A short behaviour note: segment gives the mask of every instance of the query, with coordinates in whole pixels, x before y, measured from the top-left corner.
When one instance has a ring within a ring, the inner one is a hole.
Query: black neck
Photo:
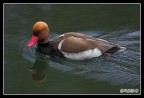
[[[50,41],[49,41],[45,43],[39,43],[38,41],[38,45],[45,46],[49,45]]]

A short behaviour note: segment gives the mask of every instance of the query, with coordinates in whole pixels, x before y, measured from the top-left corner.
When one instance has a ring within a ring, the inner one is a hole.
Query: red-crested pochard
[[[35,23],[32,29],[33,30],[33,34],[31,39],[28,44],[28,48],[29,47],[33,46],[36,42],[38,43],[37,47],[37,51],[38,50],[44,54],[54,56],[63,57],[76,60],[80,60],[89,59],[94,57],[98,57],[105,53],[109,53],[112,54],[116,52],[125,50],[125,47],[122,47],[118,45],[111,43],[105,40],[93,37],[88,35],[75,32],[68,32],[61,35],[59,37],[52,41],[50,41],[50,31],[48,25],[44,22],[40,21]]]

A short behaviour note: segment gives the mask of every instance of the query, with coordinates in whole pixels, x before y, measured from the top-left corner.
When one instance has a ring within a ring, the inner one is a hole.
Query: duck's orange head
[[[50,33],[48,25],[44,22],[40,21],[38,22],[36,22],[33,27],[32,30],[33,30],[33,34],[31,39],[28,44],[28,48],[29,47],[33,46],[36,42],[43,43],[49,42],[48,41],[50,37]]]

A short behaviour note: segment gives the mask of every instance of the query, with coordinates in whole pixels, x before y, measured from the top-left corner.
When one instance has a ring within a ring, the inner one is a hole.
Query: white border
[[[139,4],[140,6],[140,56],[141,54],[141,3],[3,3],[3,95],[141,95],[141,55],[140,58],[140,91],[139,89],[140,93],[138,94],[5,94],[4,91],[4,5],[7,4]]]
[[[141,3],[3,3],[6,4],[140,4],[141,6]]]

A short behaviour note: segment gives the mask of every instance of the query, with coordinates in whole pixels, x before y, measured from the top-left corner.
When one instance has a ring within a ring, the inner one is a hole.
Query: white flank
[[[91,49],[89,50],[84,51],[77,53],[69,53],[61,51],[61,49],[63,42],[65,39],[64,39],[59,43],[58,48],[63,54],[65,57],[70,59],[77,60],[82,60],[89,59],[95,57],[101,56],[102,55],[101,51],[97,48],[96,48],[92,50]]]
[[[96,48],[92,50],[89,50],[77,53],[72,53],[62,52],[66,58],[72,59],[75,60],[82,60],[89,59],[95,57],[97,57],[103,54],[101,52],[98,48]],[[61,42],[59,45],[60,48],[61,44]]]
[[[58,48],[60,50],[61,50],[62,44],[65,39],[64,39],[59,43]]]

